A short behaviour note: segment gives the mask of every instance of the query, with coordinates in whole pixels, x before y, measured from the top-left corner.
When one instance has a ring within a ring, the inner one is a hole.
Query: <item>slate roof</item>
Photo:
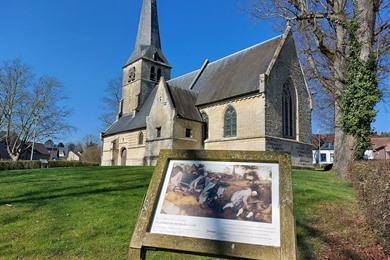
[[[153,60],[158,61],[164,64],[168,65],[168,62],[161,50],[161,45],[158,20],[157,5],[156,0],[144,0],[142,6],[137,35],[134,51],[127,62],[126,65],[130,64],[137,60],[141,58],[147,58]],[[155,53],[158,53],[158,57],[154,57]]]
[[[274,56],[276,51],[282,40],[282,35],[274,38],[216,61],[209,63],[201,73],[199,69],[168,81],[167,84],[178,115],[184,118],[197,121],[201,121],[201,116],[196,106],[204,105],[223,100],[257,92],[259,91],[259,76],[266,72]],[[134,118],[132,115],[124,116],[114,123],[103,135],[107,136],[138,129],[146,128],[146,118],[149,114],[156,92],[156,87]],[[194,86],[190,87],[197,75],[199,77]]]
[[[201,122],[202,120],[199,110],[197,109],[195,104],[197,99],[197,98],[196,94],[188,90],[172,86],[168,86],[174,106],[176,110],[177,115],[178,115],[183,118],[184,118]]]
[[[190,85],[199,72],[199,70],[194,70],[196,71],[191,72],[168,81],[167,82],[168,85],[171,86],[184,89],[188,89],[190,86]]]
[[[134,117],[132,116],[134,115],[127,115],[122,117],[118,120],[103,133],[104,136],[107,136],[115,134],[129,131],[139,129],[146,128],[146,118],[149,114],[156,94],[157,88],[154,88],[151,93],[142,106],[140,110],[136,113]]]
[[[282,39],[282,35],[226,57],[212,63],[208,64],[191,90],[198,94],[196,105],[203,105],[255,92],[259,91],[259,76],[266,72]],[[173,80],[178,87],[189,88],[193,78],[198,74],[193,72],[178,80]]]

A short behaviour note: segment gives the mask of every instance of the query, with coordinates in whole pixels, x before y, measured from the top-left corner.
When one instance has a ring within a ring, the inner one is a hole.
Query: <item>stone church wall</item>
[[[158,157],[160,149],[172,149],[173,145],[173,131],[175,112],[174,108],[165,84],[160,82],[156,94],[149,116],[146,118],[147,128],[147,142],[146,157],[147,165],[154,165]],[[161,128],[161,135],[159,138],[157,135],[157,128]]]
[[[104,138],[102,157],[102,166],[106,166],[121,165],[121,152],[124,147],[127,151],[126,165],[144,165],[145,148],[146,134],[146,130],[139,130],[131,132],[120,134],[113,136]],[[139,136],[140,132],[142,132],[144,136],[144,140],[143,144],[138,144]],[[117,142],[116,148],[113,152],[112,148],[112,144],[113,140]]]
[[[265,131],[264,120],[264,97],[259,94],[244,97],[206,107],[201,108],[201,112],[206,113],[209,119],[209,138],[205,142],[205,150],[252,150],[265,151],[265,142],[264,135]],[[237,116],[237,137],[224,137],[224,118],[225,112],[230,104],[236,110]]]
[[[297,119],[296,123],[297,135],[297,140],[303,143],[311,143],[311,135],[312,131],[311,126],[311,97],[308,92],[299,62],[297,56],[295,46],[292,38],[288,37],[284,46],[281,50],[280,55],[275,64],[269,76],[266,81],[265,91],[266,95],[265,118],[266,127],[265,131],[267,136],[271,136],[283,138],[282,117],[282,94],[283,86],[290,76],[296,90],[297,105]]]
[[[288,139],[277,138],[267,137],[266,140],[266,150],[269,151],[283,152],[287,152],[291,154],[291,161],[293,166],[312,168],[313,167],[312,162],[312,146],[308,144],[303,143]]]
[[[173,149],[192,149],[196,150],[199,149],[203,149],[202,138],[202,123],[200,122],[193,121],[180,118],[176,118],[175,120],[173,133],[174,137]],[[188,138],[185,136],[187,128],[192,130],[192,137]]]

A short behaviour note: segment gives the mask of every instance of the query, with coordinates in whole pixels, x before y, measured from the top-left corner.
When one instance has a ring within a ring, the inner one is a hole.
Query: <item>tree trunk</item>
[[[340,113],[340,109],[338,106],[337,101],[335,104],[335,141],[334,145],[335,155],[335,160],[334,169],[339,177],[346,178],[348,173],[349,168],[354,158],[355,139],[352,135],[347,135],[340,126],[338,122],[339,122],[341,114]]]
[[[12,161],[18,161],[20,157],[20,154],[12,155],[14,154],[9,154],[10,157]]]
[[[347,172],[350,165],[353,159],[354,153],[354,138],[351,136],[345,133],[340,125],[341,111],[340,112],[339,102],[343,94],[345,87],[345,83],[347,63],[346,56],[345,57],[347,42],[347,32],[346,28],[341,25],[337,25],[335,28],[336,34],[336,53],[333,66],[334,72],[335,83],[334,102],[334,113],[335,135],[334,148],[335,152],[334,163],[334,169],[339,177],[344,178],[347,176]],[[342,6],[342,3],[335,2],[340,6]]]
[[[367,62],[369,58],[373,48],[374,36],[376,12],[375,4],[373,0],[357,0],[356,3],[357,20],[358,28],[357,34],[360,35],[358,39],[360,44],[361,49],[360,54],[360,59]]]

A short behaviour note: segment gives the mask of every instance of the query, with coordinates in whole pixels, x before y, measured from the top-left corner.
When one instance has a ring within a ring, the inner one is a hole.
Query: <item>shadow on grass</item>
[[[317,259],[315,250],[319,249],[314,248],[310,240],[311,239],[318,239],[322,242],[328,245],[332,250],[334,255],[338,255],[341,259],[354,259],[358,260],[363,258],[355,252],[351,250],[344,247],[342,241],[336,238],[332,238],[328,236],[322,231],[307,224],[305,224],[300,221],[296,221],[297,227],[299,227],[303,230],[302,234],[297,234],[297,240],[299,251],[299,255],[300,253],[302,259]]]
[[[56,188],[52,188],[45,184],[45,189],[41,189],[34,191],[24,193],[19,195],[15,197],[10,197],[4,200],[0,200],[0,205],[5,201],[4,204],[7,204],[7,201],[16,200],[16,201],[20,200],[25,197],[42,197],[39,195],[44,195],[50,193],[55,193],[64,192],[72,190],[82,189],[89,188],[106,185],[108,186],[112,186],[116,184],[126,185],[126,182],[132,182],[136,181],[140,183],[148,183],[150,178],[147,176],[135,176],[137,177],[125,181],[122,179],[106,181],[102,181],[98,182],[97,181],[83,185],[75,185],[66,187]],[[70,181],[68,180],[57,180],[55,185],[60,185],[63,181],[65,185]],[[32,184],[28,181],[23,184]],[[47,183],[47,181],[43,180],[42,183]],[[87,182],[89,180],[84,180]]]
[[[141,184],[139,185],[130,185],[126,187],[105,188],[95,189],[87,191],[79,192],[73,192],[62,194],[55,194],[47,196],[41,196],[35,197],[35,196],[24,198],[19,198],[3,200],[0,200],[0,205],[7,204],[26,203],[43,202],[41,201],[68,197],[78,197],[99,194],[104,193],[108,193],[122,191],[126,191],[145,188],[148,187],[148,184]]]

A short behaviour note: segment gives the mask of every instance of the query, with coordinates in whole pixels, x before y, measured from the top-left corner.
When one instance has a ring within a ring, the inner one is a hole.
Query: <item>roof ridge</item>
[[[172,85],[169,85],[168,81],[167,84],[168,82],[168,87],[171,88],[182,91],[184,91],[190,94],[194,97],[198,96],[195,94],[197,93],[195,93],[189,89],[177,87]]]
[[[219,62],[223,60],[237,55],[241,53],[247,52],[249,50],[253,49],[271,41],[276,40],[276,39],[281,37],[285,34],[281,34],[269,39],[268,39],[264,41],[251,46],[239,51],[233,53],[218,59],[214,61],[209,63],[209,65]]]
[[[275,40],[281,37],[285,34],[281,34],[274,37],[261,42],[251,46],[239,51],[233,53],[218,59],[209,63],[208,66],[215,63],[219,62],[223,60],[234,56],[252,49],[271,41]],[[196,72],[200,72],[198,71],[202,69],[200,68],[197,69],[192,71],[191,71],[179,76],[169,80],[168,83],[171,81],[182,78]]]
[[[189,75],[190,74],[194,73],[200,70],[201,69],[197,69],[189,72],[186,72],[186,73],[171,79],[166,82],[169,83],[171,81],[182,78]]]

